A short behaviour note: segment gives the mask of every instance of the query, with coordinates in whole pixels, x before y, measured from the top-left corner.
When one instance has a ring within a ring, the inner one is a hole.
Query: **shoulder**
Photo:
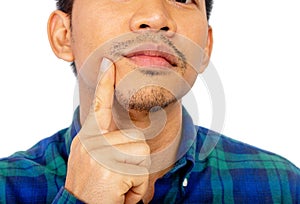
[[[0,175],[3,175],[8,168],[9,170],[29,168],[31,165],[35,167],[39,166],[39,167],[43,166],[47,167],[48,164],[52,162],[55,157],[63,157],[65,153],[64,148],[65,150],[65,139],[64,137],[68,130],[67,128],[57,132],[53,135],[42,140],[37,143],[29,149],[25,151],[19,151],[15,153],[8,157],[0,159]],[[49,168],[52,166],[48,166]]]
[[[18,178],[23,177],[26,181],[25,177],[31,178],[43,176],[46,172],[50,174],[63,174],[62,170],[66,163],[67,159],[67,154],[65,150],[65,135],[68,134],[69,129],[64,129],[59,131],[53,135],[40,141],[33,146],[29,149],[25,151],[19,151],[15,153],[8,157],[0,159],[0,178],[7,178],[9,177],[14,178]]]
[[[236,191],[243,191],[244,194],[249,189],[259,193],[259,191],[266,193],[267,191],[271,194],[276,194],[276,192],[283,197],[295,197],[300,198],[300,169],[286,159],[281,156],[276,154],[233,139],[220,134],[202,127],[197,127],[197,152],[201,153],[206,146],[212,144],[210,150],[204,150],[209,152],[206,157],[198,158],[198,162],[204,165],[213,172],[217,173],[219,179],[229,181]]]
[[[203,148],[204,143],[209,144],[208,140],[212,137],[215,142],[215,147],[211,150],[211,154],[218,159],[226,161],[237,162],[253,162],[253,164],[260,163],[265,163],[271,162],[279,168],[289,168],[299,173],[299,168],[297,167],[285,158],[275,153],[268,151],[262,149],[228,137],[221,134],[205,128],[197,126],[198,148]]]
[[[32,202],[43,203],[50,202],[50,198],[54,196],[63,184],[66,172],[67,154],[65,150],[65,135],[68,134],[68,129],[63,129],[50,137],[43,139],[26,151],[19,151],[8,157],[0,159],[0,187],[3,191],[0,190],[0,204],[3,201],[13,203],[20,201],[25,202]]]

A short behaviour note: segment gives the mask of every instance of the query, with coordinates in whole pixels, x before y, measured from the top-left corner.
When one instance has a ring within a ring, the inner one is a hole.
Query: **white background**
[[[299,91],[300,83],[300,64],[299,60],[300,34],[299,24],[300,14],[299,10],[300,4],[299,0],[216,0],[210,22],[214,30],[214,47],[212,61],[221,77],[226,97],[226,119],[223,133],[228,136],[279,154],[287,158],[300,167],[299,137],[300,97]],[[41,139],[51,135],[60,129],[67,127],[71,123],[73,108],[73,94],[75,79],[68,64],[56,58],[52,52],[48,43],[46,31],[46,25],[49,14],[55,7],[55,0],[37,0],[27,1],[18,0],[14,1],[1,1],[0,13],[0,60],[1,71],[0,78],[0,158],[19,150],[26,150]],[[197,98],[201,125],[210,126],[211,112],[207,91],[199,79],[194,91]]]

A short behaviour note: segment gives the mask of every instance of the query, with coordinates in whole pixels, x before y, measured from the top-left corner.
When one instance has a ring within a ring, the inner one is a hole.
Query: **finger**
[[[144,135],[143,132],[140,131],[136,129],[124,129],[122,130],[118,130],[110,132],[106,134],[103,134],[104,139],[105,138],[109,145],[116,145],[129,143],[138,142],[145,142],[146,140]]]
[[[134,167],[134,166],[138,167],[142,167],[148,170],[148,172],[151,166],[151,157],[150,155],[136,154],[130,154],[121,152],[117,152],[118,154],[116,158],[117,163],[115,163],[119,166],[118,164],[128,164],[127,168],[122,171],[122,169],[116,169],[118,172],[133,175],[140,175],[146,172],[141,171],[135,171],[135,169],[131,168],[132,169],[128,168],[129,165]]]
[[[139,202],[144,196],[147,190],[149,181],[149,174],[148,174],[141,176],[126,176],[118,174],[117,173],[114,177],[120,180],[119,184],[117,184],[118,186],[111,190],[114,195],[110,198],[109,197],[109,201],[113,201],[113,203],[121,203],[134,204]],[[112,198],[117,198],[119,199],[112,200]]]
[[[85,136],[84,141],[84,145],[87,149],[90,155],[103,166],[116,171],[125,173],[119,165],[125,164],[129,164],[147,168],[149,170],[151,163],[150,148],[143,138],[138,140],[130,138],[127,136],[123,135],[121,131],[113,131],[115,132],[110,132],[99,137],[99,135],[93,135]],[[125,168],[126,172],[131,174],[135,174],[133,169]],[[133,134],[139,133],[135,130],[132,131]],[[80,138],[83,139],[84,135]],[[128,130],[127,133],[131,131]]]
[[[133,184],[129,191],[126,193],[125,200],[124,204],[138,203],[143,198],[147,191],[148,187],[149,180],[149,176],[147,175],[145,176],[138,176],[133,179]]]
[[[98,83],[96,87],[93,104],[93,110],[91,110],[95,112],[96,119],[98,123],[100,129],[102,133],[105,133],[109,131],[109,126],[111,125],[112,119],[112,107],[114,98],[115,82],[115,67],[113,63],[108,59],[107,58],[103,58],[100,68],[100,70],[98,78]]]
[[[91,149],[98,149],[119,145],[131,143],[144,143],[146,144],[145,138],[142,132],[139,131],[134,129],[122,130],[113,131],[108,133],[103,134],[102,133],[100,138],[99,136],[99,131],[95,130],[96,131],[91,131],[91,128],[94,128],[91,126],[96,126],[98,125],[89,124],[91,127],[90,129],[87,129],[79,134],[82,140],[83,138],[84,140],[84,144],[90,148]],[[89,120],[92,121],[96,121],[94,120]]]
[[[96,86],[92,105],[89,113],[86,118],[81,131],[84,132],[85,137],[98,135],[102,133],[106,133],[107,132],[112,120],[112,110],[111,112],[112,106],[114,93],[115,77],[115,69],[114,65],[111,61],[104,57],[99,68],[98,81]]]

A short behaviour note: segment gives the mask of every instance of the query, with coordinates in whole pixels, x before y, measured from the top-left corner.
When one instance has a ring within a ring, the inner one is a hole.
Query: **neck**
[[[174,163],[178,160],[177,156],[177,152],[179,147],[181,137],[182,121],[182,109],[181,100],[169,105],[165,108],[163,110],[159,110],[155,112],[145,112],[130,110],[129,115],[131,121],[134,125],[136,127],[144,131],[146,139],[151,151],[151,166],[149,170],[149,184],[147,192],[143,199],[144,203],[151,201],[155,191],[154,186],[156,180],[164,175],[173,167]],[[87,113],[88,112],[81,109],[86,106],[81,106],[80,112],[81,116],[81,121],[84,121]]]
[[[175,102],[164,109],[154,112],[144,112],[130,111],[129,115],[131,120],[135,126],[144,132],[147,142],[151,149],[152,154],[159,152],[165,149],[168,145],[173,143],[175,138],[181,134],[182,111],[182,107],[180,102]]]
[[[178,158],[176,158],[177,152],[179,145],[181,136],[182,116],[182,106],[180,101],[171,104],[164,109],[153,113],[138,112],[134,111],[130,111],[130,117],[136,127],[140,128],[144,133],[146,139],[151,151],[151,167],[150,172],[152,173],[159,172],[170,167],[175,163]]]
[[[123,111],[124,109],[120,107],[117,107],[118,112],[116,118],[119,118],[119,124],[112,124],[113,129],[124,129],[137,128],[141,130],[144,134],[151,151],[151,167],[150,172],[158,172],[171,166],[175,163],[177,159],[176,156],[180,141],[181,136],[182,116],[182,108],[181,101],[179,101],[169,104],[166,108],[153,112],[130,110],[128,115],[128,111]],[[85,119],[88,113],[88,109],[83,109],[83,107],[90,107],[91,101],[87,101],[86,104],[80,104],[80,116],[81,124]]]
[[[154,126],[154,128],[159,121],[162,125],[158,125],[159,126],[158,130],[162,126],[162,128],[158,134],[152,135],[147,135],[148,137],[147,142],[150,147],[151,151],[151,167],[149,171],[149,184],[147,192],[143,198],[143,202],[146,203],[150,202],[152,200],[155,190],[154,186],[157,179],[161,178],[164,175],[172,168],[174,164],[177,160],[177,151],[179,147],[181,137],[182,115],[182,107],[180,101],[170,105],[164,109],[165,117],[162,117],[160,112],[150,113],[130,112],[131,119],[133,120],[135,125],[139,128],[146,129],[144,128]],[[151,114],[155,114],[151,116]]]

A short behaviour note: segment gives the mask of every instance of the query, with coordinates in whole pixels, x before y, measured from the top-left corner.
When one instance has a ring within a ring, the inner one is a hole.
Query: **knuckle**
[[[145,139],[145,138],[144,134],[140,131],[136,129],[122,129],[124,130],[120,130],[120,133],[124,136],[132,140],[140,141],[144,141]]]
[[[149,155],[151,152],[150,146],[146,143],[145,142],[143,146],[142,144],[144,154],[147,155]]]

